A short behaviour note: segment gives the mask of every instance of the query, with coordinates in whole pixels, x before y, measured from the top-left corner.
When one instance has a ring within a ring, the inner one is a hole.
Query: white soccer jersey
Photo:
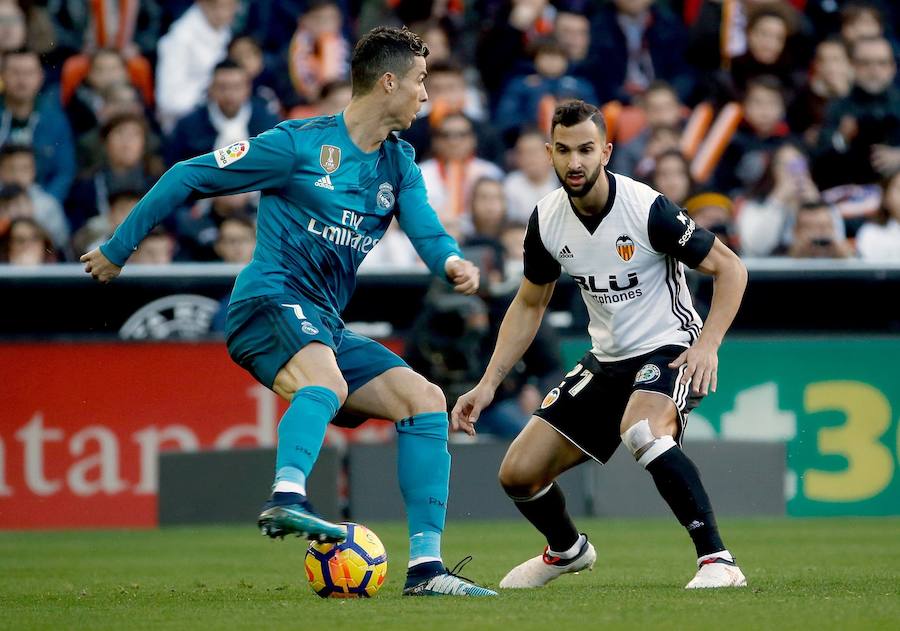
[[[588,330],[592,340],[592,352],[601,361],[621,360],[644,354],[666,345],[688,346],[696,340],[702,327],[701,319],[693,307],[684,273],[684,264],[696,268],[711,250],[715,237],[711,232],[697,226],[684,210],[650,187],[624,176],[607,172],[609,196],[606,206],[598,216],[588,217],[577,213],[564,189],[560,187],[540,200],[530,218],[525,240],[525,275],[532,283],[543,284],[555,281],[563,268],[579,286],[590,317]]]

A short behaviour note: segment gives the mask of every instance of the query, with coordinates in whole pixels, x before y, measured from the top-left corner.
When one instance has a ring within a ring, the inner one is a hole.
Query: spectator
[[[712,232],[721,241],[733,250],[737,251],[736,227],[735,227],[732,201],[728,197],[715,192],[703,192],[687,199],[683,204],[689,215],[696,223],[696,225]]]
[[[746,34],[746,52],[731,60],[729,71],[718,75],[720,86],[719,99],[722,103],[743,99],[750,80],[760,76],[767,75],[776,77],[785,89],[796,84],[794,70],[795,65],[788,52],[788,39],[796,32],[797,14],[788,3],[765,2],[749,7]]]
[[[56,262],[55,250],[51,239],[44,228],[36,221],[29,217],[19,217],[12,220],[5,238],[3,239],[6,243],[0,246],[4,254],[4,261],[11,265],[24,266],[33,266]],[[0,197],[0,204],[2,204],[2,197]]]
[[[264,101],[252,97],[250,79],[246,71],[234,61],[226,60],[219,63],[215,68],[207,102],[180,120],[167,142],[166,159],[169,166],[176,163],[260,134],[278,123],[278,118],[271,114]]]
[[[480,34],[476,56],[477,66],[480,70],[483,82],[490,98],[492,108],[496,106],[497,100],[509,77],[527,73],[527,65],[522,61],[527,59],[526,50],[537,39],[552,34],[555,9],[547,0],[512,0],[502,4],[497,12],[485,14],[482,23],[488,26]]]
[[[865,2],[851,1],[844,6],[840,13],[840,36],[851,49],[859,41],[865,39],[880,38],[884,37],[883,16],[877,6]]]
[[[129,259],[129,264],[144,264],[163,265],[172,263],[175,250],[175,240],[172,235],[160,226],[157,226],[147,235]]]
[[[617,145],[612,157],[613,171],[631,176],[635,171],[638,163],[644,154],[648,142],[654,130],[659,128],[682,129],[684,124],[683,107],[674,88],[664,81],[654,81],[641,96],[636,99],[636,105],[642,111],[644,118],[644,128],[635,136],[625,143]]]
[[[462,114],[452,114],[443,118],[434,135],[434,157],[423,162],[420,166],[430,202],[442,223],[450,234],[458,237],[472,233],[471,219],[466,211],[473,184],[483,176],[499,180],[503,179],[503,171],[494,164],[475,156],[476,138],[472,122]]]
[[[298,18],[296,30],[289,44],[287,66],[289,75],[295,91],[304,103],[314,103],[319,97],[322,86],[331,81],[347,79],[349,72],[350,46],[342,34],[343,17],[337,4],[331,0],[311,0],[305,13]]]
[[[840,38],[829,38],[818,44],[808,81],[799,91],[788,109],[787,120],[792,131],[797,134],[802,134],[804,140],[808,146],[815,147],[819,139],[819,132],[824,121],[827,107],[833,101],[847,96],[852,86],[853,73],[846,47]]]
[[[29,199],[27,216],[38,222],[51,237],[58,250],[65,251],[70,234],[69,226],[61,205],[53,196],[49,194],[35,181],[37,168],[33,150],[26,145],[7,144],[0,149],[0,185],[5,187],[13,185],[19,188]]]
[[[683,206],[688,197],[693,193],[694,185],[690,172],[690,166],[688,161],[678,149],[669,149],[658,156],[655,161],[655,167],[650,178],[650,185],[678,206]]]
[[[27,42],[27,26],[25,14],[19,6],[17,2],[7,2],[0,3],[0,55],[25,47]]]
[[[591,43],[590,34],[590,20],[584,15],[571,10],[562,9],[557,12],[554,27],[554,36],[563,48],[567,56],[571,71],[578,76],[587,76],[588,70],[586,66]]]
[[[103,153],[97,168],[78,177],[66,204],[67,214],[73,227],[77,229],[93,216],[109,213],[108,198],[111,193],[123,190],[149,190],[161,174],[162,166],[157,156],[148,155],[147,144],[149,131],[146,120],[142,114],[124,113],[113,117],[102,126]]]
[[[481,279],[481,294],[489,294],[502,283],[504,276],[504,264],[503,247],[499,239],[507,218],[507,207],[502,181],[484,177],[475,182],[472,189],[470,214],[472,219],[473,234],[462,243],[466,258],[473,261],[479,267]]]
[[[36,51],[20,49],[5,54],[0,62],[0,78],[5,90],[0,100],[0,147],[8,143],[32,146],[38,166],[36,180],[43,188],[60,202],[66,197],[75,175],[74,146],[70,127],[57,99],[39,95],[45,77]]]
[[[549,160],[546,146],[547,140],[544,134],[535,128],[527,128],[519,134],[514,149],[514,161],[517,169],[506,176],[504,183],[508,208],[508,218],[512,221],[526,224],[537,202],[546,195],[560,186]]]
[[[749,80],[743,103],[743,121],[725,151],[715,171],[713,178],[715,189],[733,196],[747,190],[751,184],[759,180],[770,160],[772,151],[783,143],[789,132],[785,119],[785,104],[782,85],[775,77],[763,75]]]
[[[656,167],[656,160],[665,153],[678,150],[681,132],[679,127],[660,126],[651,129],[643,153],[634,168],[633,177],[645,181],[650,179]]]
[[[855,75],[853,88],[845,98],[835,101],[829,108],[820,134],[814,171],[815,180],[823,186],[831,186],[848,183],[862,184],[876,182],[900,168],[900,91],[894,84],[896,68],[892,47],[886,39],[880,38],[859,39],[850,53]]]
[[[686,100],[693,90],[694,80],[693,71],[684,61],[687,38],[686,28],[679,18],[652,0],[614,0],[599,10],[592,21],[590,60],[592,68],[603,68],[602,72],[595,72],[595,88],[601,104],[613,100],[631,104],[633,98],[643,93],[654,80],[662,79],[673,85],[681,100]]]
[[[257,210],[258,193],[252,192],[234,194],[199,200],[194,206],[177,211],[176,222],[179,245],[180,258],[195,261],[212,261],[219,258],[215,248],[222,224],[228,219],[235,217],[246,217],[255,218]]]
[[[252,82],[252,94],[266,103],[269,110],[273,115],[279,115],[282,110],[282,97],[291,87],[287,86],[280,74],[273,69],[274,64],[268,63],[261,47],[255,39],[247,34],[233,38],[228,47],[228,58],[233,60],[246,71]]]
[[[231,38],[231,27],[239,6],[239,0],[195,0],[191,8],[172,24],[168,32],[159,40],[156,79],[156,99],[159,122],[164,132],[171,132],[179,119],[201,104],[216,65],[226,56],[227,46]]]
[[[553,112],[557,103],[564,100],[575,99],[593,103],[597,102],[597,96],[591,84],[585,80],[568,74],[568,59],[564,48],[554,39],[544,39],[535,44],[533,48],[533,56],[535,73],[512,78],[503,91],[498,104],[496,118],[498,127],[507,141],[520,127],[535,125],[548,133]]]
[[[66,108],[66,112],[73,131],[76,136],[80,136],[98,126],[100,115],[105,103],[103,96],[105,90],[114,85],[130,82],[124,59],[115,49],[105,48],[96,51],[91,55],[89,70],[84,80],[76,89]]]
[[[111,193],[106,201],[110,212],[94,216],[89,219],[87,223],[78,230],[73,237],[73,247],[77,257],[103,244],[110,238],[117,227],[121,224],[146,191],[122,189]]]
[[[877,262],[900,262],[900,172],[897,172],[883,183],[883,194],[881,207],[875,219],[864,224],[859,230],[856,236],[856,249],[859,255],[863,260]]]
[[[98,49],[109,48],[115,49],[127,59],[142,54],[152,57],[155,53],[160,34],[162,12],[159,0],[129,0],[114,2],[86,2],[82,0],[54,0],[40,3],[49,5],[58,54],[64,57],[84,51],[90,52]]]
[[[821,196],[811,177],[808,160],[802,148],[797,144],[786,142],[776,149],[762,177],[754,185],[744,199],[738,201],[736,224],[742,253],[748,256],[769,256],[774,254],[787,243],[800,206],[818,201]],[[839,216],[833,220],[839,221]]]
[[[788,256],[795,258],[847,258],[853,256],[853,249],[844,237],[835,229],[834,212],[828,205],[820,201],[816,201],[801,205],[794,225],[792,242],[787,251]]]
[[[403,139],[413,145],[419,158],[424,159],[431,156],[432,146],[432,130],[444,116],[453,113],[462,113],[475,123],[478,156],[484,159],[499,163],[503,161],[504,146],[494,128],[487,119],[487,114],[481,93],[471,85],[462,66],[453,61],[433,62],[429,56],[426,84],[429,99],[423,106],[419,116],[410,128],[402,134]]]
[[[234,215],[223,220],[219,228],[218,234],[215,245],[215,251],[221,261],[226,263],[247,265],[252,258],[256,242],[256,228],[253,219],[245,215]]]

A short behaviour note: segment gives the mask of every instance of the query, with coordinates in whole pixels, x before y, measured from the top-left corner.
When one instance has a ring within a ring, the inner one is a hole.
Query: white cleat
[[[686,585],[685,589],[719,588],[726,587],[746,587],[748,582],[738,566],[720,559],[711,559],[701,564],[694,578]]]
[[[575,573],[585,569],[592,570],[597,557],[595,549],[585,535],[585,541],[578,555],[572,559],[560,559],[549,554],[549,545],[545,550],[543,554],[528,560],[510,570],[499,584],[499,588],[514,589],[541,587],[564,574]]]

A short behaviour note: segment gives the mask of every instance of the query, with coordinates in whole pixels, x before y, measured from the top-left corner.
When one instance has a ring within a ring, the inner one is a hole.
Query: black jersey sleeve
[[[656,251],[672,256],[692,268],[696,268],[706,257],[712,248],[716,237],[713,233],[697,225],[688,215],[686,211],[676,205],[663,195],[659,195],[651,206],[648,222],[648,232],[651,245]]]
[[[536,207],[529,219],[524,242],[524,275],[531,282],[539,285],[548,284],[557,280],[561,273],[561,267],[558,261],[549,253],[544,245],[539,232],[538,212]]]

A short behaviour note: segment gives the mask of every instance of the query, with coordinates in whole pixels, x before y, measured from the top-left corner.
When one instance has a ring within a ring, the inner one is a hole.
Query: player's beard
[[[566,177],[572,173],[567,171],[561,175],[559,171],[554,169],[559,180],[566,193],[571,197],[582,197],[588,194],[593,188],[603,169],[603,165],[601,162],[593,172],[586,177],[584,183],[580,186],[576,188],[567,184]]]

